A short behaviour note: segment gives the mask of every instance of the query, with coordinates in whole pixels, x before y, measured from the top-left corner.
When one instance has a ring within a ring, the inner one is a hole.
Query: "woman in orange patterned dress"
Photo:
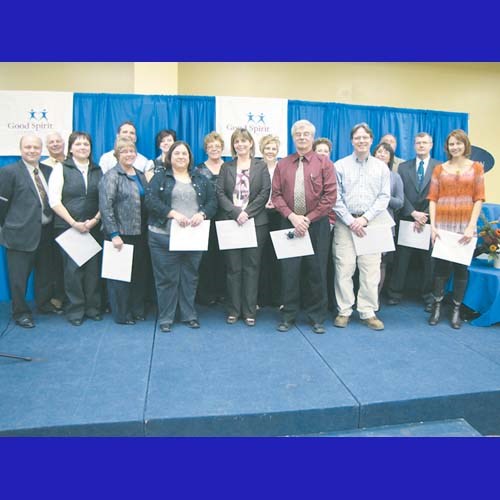
[[[470,160],[471,146],[468,136],[463,130],[458,129],[451,132],[446,139],[445,145],[448,161],[436,166],[433,173],[428,197],[432,236],[432,244],[439,236],[439,230],[445,230],[462,234],[460,244],[468,244],[476,232],[477,222],[485,196],[484,181],[484,172],[482,164]],[[435,325],[439,322],[445,285],[451,273],[454,272],[453,299],[453,310],[451,318],[451,326],[456,329],[461,328],[460,307],[465,293],[468,275],[467,266],[439,259],[434,259],[435,266],[434,275],[434,301],[431,315],[429,321],[429,325]]]

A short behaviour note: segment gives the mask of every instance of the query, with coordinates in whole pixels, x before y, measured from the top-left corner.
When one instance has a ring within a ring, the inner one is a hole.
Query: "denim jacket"
[[[102,219],[104,233],[108,236],[117,233],[121,235],[140,235],[143,227],[142,220],[141,199],[138,187],[135,181],[129,178],[121,165],[117,164],[103,176],[99,185],[99,208]],[[136,174],[139,178],[145,190],[147,186],[147,182],[143,173],[134,168]]]
[[[167,215],[172,209],[172,192],[176,182],[173,172],[171,168],[167,168],[155,174],[146,190],[146,196],[145,200],[148,211],[148,225],[166,229],[168,219]],[[217,206],[215,193],[211,183],[204,175],[195,170],[191,174],[192,185],[196,192],[199,210],[205,214],[207,219],[213,218],[216,212]]]

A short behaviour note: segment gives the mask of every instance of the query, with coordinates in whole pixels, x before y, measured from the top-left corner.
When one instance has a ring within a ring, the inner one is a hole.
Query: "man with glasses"
[[[426,224],[429,223],[429,203],[427,197],[434,168],[439,162],[429,156],[433,145],[432,137],[427,132],[421,132],[416,135],[414,143],[416,158],[403,163],[399,167],[399,171],[404,187],[404,205],[400,212],[400,219],[413,222],[415,231],[421,232]],[[431,257],[432,249],[422,250],[398,245],[388,293],[389,297],[388,304],[393,305],[399,304],[403,295],[403,291],[410,260],[413,255],[417,256],[421,263],[420,281],[422,285],[421,292],[425,305],[425,311],[430,313],[433,301],[432,288],[432,278]]]
[[[305,282],[304,306],[314,333],[320,334],[325,333],[324,322],[327,312],[327,295],[325,270],[327,265],[329,234],[329,223],[328,216],[336,199],[336,182],[334,165],[329,158],[316,154],[312,149],[315,131],[314,125],[306,120],[299,120],[293,124],[291,131],[296,151],[278,162],[274,173],[272,185],[272,202],[275,208],[282,216],[282,229],[290,229],[289,237],[303,237],[308,231],[315,255],[285,259],[281,260],[282,270],[282,291],[283,297],[282,320],[276,329],[281,332],[287,332],[295,321],[300,308],[300,283],[302,274]]]
[[[353,285],[353,276],[357,267],[359,271],[359,290],[357,296],[357,310],[363,323],[373,330],[384,330],[384,323],[374,315],[378,308],[378,286],[380,278],[381,253],[356,256],[353,240],[353,234],[359,237],[364,237],[366,233],[364,228],[376,217],[386,209],[390,200],[390,171],[382,161],[370,155],[370,149],[373,142],[373,132],[365,122],[354,126],[350,136],[354,150],[351,155],[341,159],[336,164],[338,192],[337,202],[334,208],[337,218],[332,251],[335,265],[335,293],[337,302],[338,314],[334,321],[336,327],[343,328],[347,326],[353,311],[355,299]]]

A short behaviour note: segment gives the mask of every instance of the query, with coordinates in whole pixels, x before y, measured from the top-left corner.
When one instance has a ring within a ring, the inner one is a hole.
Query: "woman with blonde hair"
[[[282,304],[281,293],[281,275],[280,264],[275,253],[271,238],[269,236],[265,241],[262,254],[259,280],[258,301],[259,306],[270,306],[277,307]],[[271,179],[271,183],[277,163],[280,146],[280,140],[278,136],[270,134],[262,137],[259,144],[259,148],[263,159],[267,166],[269,174]],[[276,211],[272,202],[270,193],[268,201],[265,206],[269,222],[268,227],[269,231],[281,230],[281,215]]]
[[[197,294],[197,302],[203,305],[213,305],[224,300],[225,292],[225,280],[226,276],[224,258],[222,253],[219,248],[215,224],[213,219],[210,226],[208,249],[203,255],[200,266],[199,273],[199,282]],[[212,131],[204,137],[204,149],[207,155],[207,159],[196,167],[196,171],[206,177],[211,183],[215,192],[217,180],[223,163],[222,154],[224,147],[224,141],[222,137],[219,133]]]

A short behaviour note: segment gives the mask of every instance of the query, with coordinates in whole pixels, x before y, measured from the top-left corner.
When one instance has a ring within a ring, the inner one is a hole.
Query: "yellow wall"
[[[0,90],[35,90],[99,93],[134,93],[134,63],[0,63]]]
[[[158,94],[260,96],[308,100],[454,111],[470,113],[469,132],[472,143],[489,151],[500,164],[500,142],[497,138],[497,118],[500,114],[500,65],[496,63],[258,63],[0,63],[0,90],[41,90],[87,92]],[[500,165],[487,174],[487,201],[500,204]]]
[[[472,143],[489,151],[500,164],[500,142],[498,138],[498,117],[500,113],[500,64],[495,63],[322,63],[179,63],[179,93],[190,95],[222,95],[278,97],[316,101],[328,101],[356,104],[404,107],[450,111],[469,113],[469,134]],[[500,165],[495,165],[494,169],[486,174],[487,201],[500,204]]]

